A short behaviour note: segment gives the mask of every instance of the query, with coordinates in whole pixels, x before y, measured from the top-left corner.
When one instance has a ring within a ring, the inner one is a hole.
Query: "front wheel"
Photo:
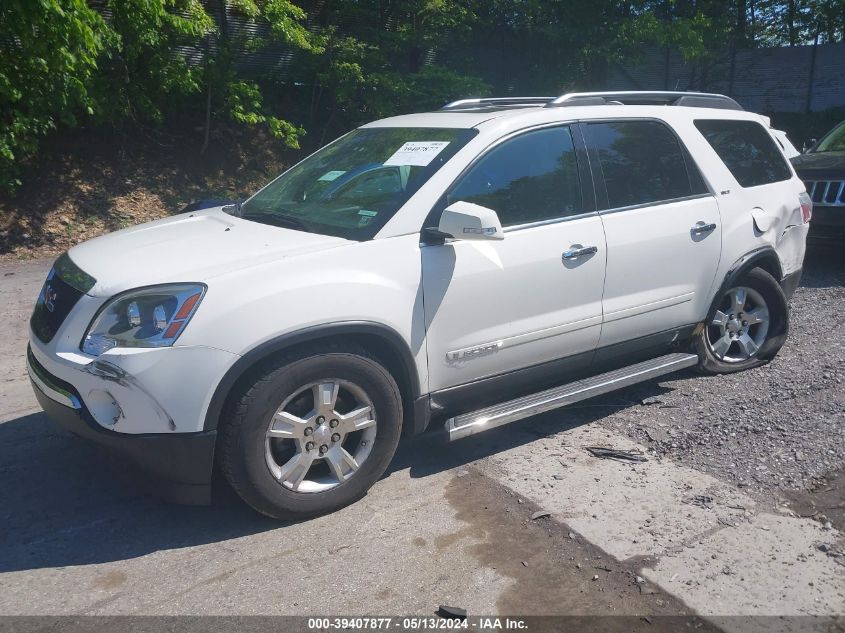
[[[302,519],[335,510],[360,498],[384,472],[394,453],[400,437],[402,416],[401,396],[395,381],[385,368],[361,351],[353,352],[328,349],[323,352],[280,359],[257,370],[252,383],[232,405],[221,423],[219,450],[221,469],[234,490],[253,508],[271,517],[283,519]]]
[[[779,283],[766,271],[756,268],[739,277],[719,298],[696,338],[696,346],[700,361],[698,369],[704,373],[713,374],[737,372],[764,364],[773,358],[784,344],[788,330],[788,309],[787,300]]]

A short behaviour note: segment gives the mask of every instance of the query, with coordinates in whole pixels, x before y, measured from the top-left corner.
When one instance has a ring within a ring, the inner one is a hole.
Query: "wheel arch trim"
[[[713,302],[717,301],[737,278],[753,268],[759,267],[768,272],[774,277],[777,282],[780,282],[783,277],[783,273],[781,263],[776,251],[771,247],[763,247],[747,253],[738,259],[731,265],[713,298]]]
[[[747,253],[735,261],[728,270],[723,280],[712,297],[705,319],[706,320],[713,311],[717,303],[731,286],[733,282],[751,269],[759,267],[772,275],[779,284],[783,278],[782,266],[776,251],[771,247],[763,247]]]
[[[377,338],[384,342],[400,362],[405,375],[402,376],[410,392],[408,395],[411,403],[420,396],[420,382],[415,359],[409,347],[401,335],[391,327],[377,322],[367,321],[343,321],[308,327],[279,335],[257,345],[242,355],[227,371],[216,386],[205,412],[203,430],[212,430],[217,428],[224,405],[232,390],[243,376],[257,363],[273,355],[304,343],[336,338],[362,336]],[[409,411],[407,415],[412,416],[414,411]]]

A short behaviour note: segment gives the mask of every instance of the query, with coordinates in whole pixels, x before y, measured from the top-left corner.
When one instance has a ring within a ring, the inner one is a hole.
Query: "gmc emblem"
[[[55,302],[57,298],[57,293],[53,289],[49,283],[46,283],[44,291],[44,305],[46,309],[52,313],[55,309]]]

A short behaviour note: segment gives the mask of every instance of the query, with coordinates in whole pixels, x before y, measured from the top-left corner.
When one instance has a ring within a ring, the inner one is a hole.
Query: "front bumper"
[[[40,405],[51,419],[66,430],[103,446],[145,471],[147,481],[159,496],[176,503],[205,504],[210,503],[212,475],[216,430],[188,433],[173,433],[125,434],[106,429],[95,421],[80,395],[73,386],[48,372],[28,349],[27,366],[35,395]]]

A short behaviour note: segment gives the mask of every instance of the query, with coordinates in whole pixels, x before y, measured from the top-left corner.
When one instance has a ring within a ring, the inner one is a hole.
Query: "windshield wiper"
[[[285,215],[272,212],[249,212],[239,215],[245,219],[254,219],[281,227],[291,228],[308,232],[308,229],[304,223],[297,218],[289,215]]]

